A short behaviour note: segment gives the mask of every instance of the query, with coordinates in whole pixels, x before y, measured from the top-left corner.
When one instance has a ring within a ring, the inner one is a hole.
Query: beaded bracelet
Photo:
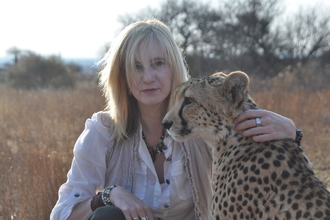
[[[295,141],[300,147],[301,143],[301,142],[303,135],[301,131],[302,130],[296,129],[296,136]]]
[[[93,196],[91,202],[91,208],[93,212],[98,208],[106,205],[103,203],[102,196],[102,192],[98,192],[97,195]]]
[[[101,197],[104,204],[110,206],[114,206],[110,199],[110,193],[114,188],[118,186],[117,184],[110,186],[105,188],[103,192],[102,191],[102,195]]]
[[[92,198],[91,203],[90,205],[93,212],[98,208],[104,206],[108,205],[110,206],[114,206],[112,202],[110,200],[110,193],[112,189],[118,186],[117,184],[110,186],[106,188],[105,188],[103,192],[99,192],[94,196]]]

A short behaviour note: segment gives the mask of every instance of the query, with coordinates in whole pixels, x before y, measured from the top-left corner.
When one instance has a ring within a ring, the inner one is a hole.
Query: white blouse
[[[135,181],[133,187],[135,195],[150,207],[155,219],[188,220],[195,220],[194,205],[191,187],[188,177],[185,171],[185,156],[182,148],[172,146],[179,146],[173,144],[174,140],[169,136],[164,139],[164,143],[168,148],[165,152],[166,161],[164,163],[164,175],[165,183],[160,184],[158,178],[155,168],[141,133],[140,141],[138,148],[137,161],[134,174]],[[102,187],[106,187],[108,180],[104,179],[105,163],[104,158],[111,142],[111,137],[107,128],[102,124],[98,114],[94,114],[92,118],[86,121],[86,125],[84,130],[76,142],[74,150],[74,156],[71,168],[67,176],[67,182],[60,187],[59,192],[59,198],[51,214],[50,219],[67,219],[75,205],[90,198],[95,195],[96,191],[103,190]],[[141,125],[139,130],[141,131]]]
[[[184,156],[182,148],[173,148],[173,139],[169,137],[165,137],[164,143],[168,148],[164,151],[166,159],[164,166],[164,175],[165,183],[161,184],[159,182],[155,168],[143,138],[140,138],[139,150],[139,154],[138,158],[140,166],[135,175],[140,175],[141,180],[136,182],[138,184],[147,181],[147,189],[154,191],[153,198],[144,198],[146,194],[138,190],[135,190],[135,195],[141,199],[146,204],[150,207],[155,218],[179,220],[190,220],[195,219],[194,214],[194,206],[191,189],[188,178],[185,174],[184,164],[185,164]]]

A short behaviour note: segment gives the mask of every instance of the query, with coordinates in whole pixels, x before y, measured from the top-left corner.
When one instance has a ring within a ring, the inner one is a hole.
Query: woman
[[[51,214],[51,219],[113,219],[140,220],[166,219],[177,220],[210,219],[211,213],[210,203],[211,199],[211,177],[212,161],[210,149],[199,139],[192,140],[182,143],[177,142],[167,135],[161,123],[169,107],[171,92],[180,84],[189,78],[182,55],[172,35],[166,26],[158,20],[148,20],[134,23],[126,27],[112,45],[104,59],[104,65],[100,74],[101,80],[109,111],[96,113],[86,123],[85,129],[76,142],[72,166],[68,174],[67,182],[59,188],[59,198]],[[252,136],[257,141],[265,141],[284,138],[295,138],[296,134],[295,125],[291,120],[271,112],[263,110],[247,110],[235,120],[237,131],[242,131],[243,136]],[[261,126],[256,126],[256,117],[259,124],[261,119]]]

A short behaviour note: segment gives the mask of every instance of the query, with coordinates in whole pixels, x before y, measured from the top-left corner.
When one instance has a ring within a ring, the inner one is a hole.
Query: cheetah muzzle
[[[233,130],[233,121],[245,108],[256,109],[257,105],[248,94],[249,77],[243,72],[234,72],[228,75],[220,73],[205,77],[190,80],[184,83],[176,89],[172,96],[173,106],[164,118],[163,124],[173,138],[178,141],[184,141],[190,138],[201,138],[212,148],[213,160],[213,193],[212,208],[215,220],[234,219],[330,219],[330,194],[323,183],[319,181],[310,167],[302,149],[292,140],[280,140],[261,143],[254,142],[251,138],[245,138]]]

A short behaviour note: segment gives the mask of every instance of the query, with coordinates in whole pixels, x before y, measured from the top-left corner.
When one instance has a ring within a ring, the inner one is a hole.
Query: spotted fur
[[[315,219],[330,220],[330,195],[325,186],[315,175],[301,149],[294,141],[288,139],[259,143],[255,142],[250,138],[243,137],[233,130],[233,121],[244,108],[258,108],[248,93],[249,78],[244,72],[234,72],[228,75],[221,73],[206,77],[191,80],[179,86],[173,95],[173,106],[165,117],[163,123],[172,137],[180,142],[192,138],[201,138],[212,148],[213,158],[213,214],[215,220],[237,219]]]

